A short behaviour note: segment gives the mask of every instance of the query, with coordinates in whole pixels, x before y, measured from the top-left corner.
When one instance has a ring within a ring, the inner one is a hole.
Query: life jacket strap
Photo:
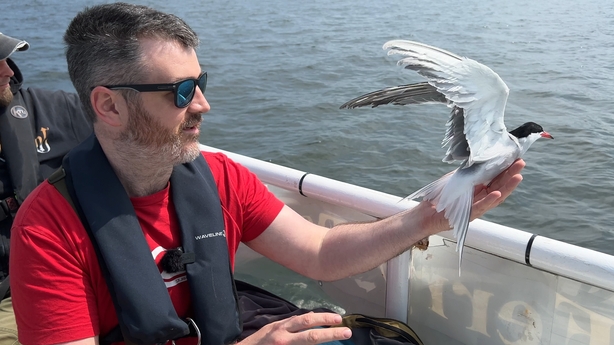
[[[52,184],[68,202],[77,215],[81,216],[76,207],[69,192],[65,181],[66,173],[63,167],[61,167],[58,169],[48,177],[48,183]]]

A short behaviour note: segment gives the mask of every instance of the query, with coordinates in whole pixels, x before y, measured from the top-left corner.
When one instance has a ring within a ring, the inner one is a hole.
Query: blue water
[[[540,123],[556,140],[536,142],[525,158],[528,163],[521,186],[503,205],[486,215],[486,219],[614,255],[614,136],[614,100],[614,2],[608,0],[580,1],[477,0],[428,2],[391,0],[371,1],[197,0],[172,1],[134,1],[182,16],[198,33],[202,42],[198,57],[210,76],[206,95],[213,109],[206,116],[201,139],[202,143],[401,196],[406,195],[454,168],[440,161],[445,151],[439,147],[449,109],[438,105],[406,107],[394,106],[349,110],[337,109],[346,101],[369,91],[422,80],[412,72],[403,70],[380,48],[385,41],[399,38],[421,41],[479,61],[493,68],[510,87],[506,121],[510,129],[530,120]],[[13,55],[24,72],[27,85],[72,90],[65,64],[61,37],[70,19],[90,0],[24,0],[2,6],[0,32],[29,40],[32,46],[28,52]]]

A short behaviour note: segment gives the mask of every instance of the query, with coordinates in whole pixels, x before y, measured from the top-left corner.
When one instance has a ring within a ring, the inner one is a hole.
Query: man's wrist
[[[415,207],[415,213],[413,216],[419,219],[419,226],[418,233],[424,238],[450,229],[451,228],[448,221],[444,218],[443,212],[437,212],[435,207],[430,201],[423,201]]]

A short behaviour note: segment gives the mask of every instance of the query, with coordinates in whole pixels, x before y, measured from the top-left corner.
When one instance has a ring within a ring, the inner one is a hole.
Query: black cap
[[[3,60],[9,57],[13,52],[18,51],[24,51],[29,48],[29,44],[25,41],[13,38],[0,33],[0,60]]]

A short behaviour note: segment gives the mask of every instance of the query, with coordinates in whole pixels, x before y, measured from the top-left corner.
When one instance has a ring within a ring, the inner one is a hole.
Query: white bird
[[[461,161],[459,168],[413,193],[404,199],[422,198],[431,202],[439,213],[444,211],[444,215],[453,229],[457,244],[456,250],[459,254],[459,276],[461,266],[463,249],[471,214],[474,192],[474,186],[487,185],[498,175],[524,154],[538,138],[554,138],[535,122],[528,122],[508,133],[503,120],[509,89],[500,77],[488,67],[474,60],[456,55],[442,49],[416,42],[403,40],[392,40],[384,44],[383,48],[388,51],[388,55],[398,54],[406,56],[397,62],[427,78],[427,82],[387,88],[358,97],[344,104],[340,108],[355,108],[369,105],[373,107],[390,103],[398,105],[430,103],[445,103],[452,109],[443,141],[442,147],[448,146],[443,162]]]

